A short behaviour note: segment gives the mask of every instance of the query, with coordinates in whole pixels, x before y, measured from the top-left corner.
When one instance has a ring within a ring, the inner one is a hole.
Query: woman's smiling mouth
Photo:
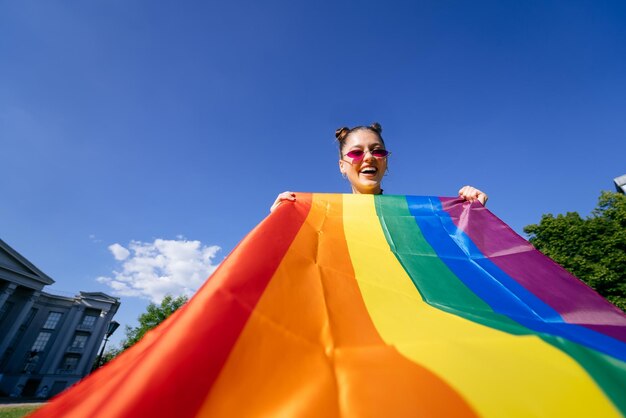
[[[360,170],[360,174],[368,175],[369,176],[373,176],[377,174],[378,170],[377,168],[372,166],[367,166],[369,167],[365,167]]]

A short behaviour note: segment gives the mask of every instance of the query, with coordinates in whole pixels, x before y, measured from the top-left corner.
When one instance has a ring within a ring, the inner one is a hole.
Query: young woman
[[[339,169],[343,176],[351,183],[352,193],[361,194],[382,194],[381,181],[387,169],[387,160],[389,153],[386,149],[382,134],[381,124],[375,123],[369,126],[359,126],[352,128],[343,127],[336,130],[335,134],[339,145]],[[488,197],[485,193],[471,186],[464,186],[459,191],[459,197],[472,202],[476,200],[485,205]],[[296,200],[295,193],[287,191],[278,195],[270,210],[272,212],[283,202]]]

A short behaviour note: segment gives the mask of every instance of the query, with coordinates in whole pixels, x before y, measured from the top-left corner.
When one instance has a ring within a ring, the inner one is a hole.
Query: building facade
[[[0,239],[0,396],[48,398],[57,394],[78,381],[91,371],[106,331],[120,304],[118,299],[99,292],[80,292],[74,297],[61,296],[48,293],[42,289],[55,282]]]
[[[624,194],[626,193],[626,174],[623,175],[618,177],[614,179],[614,184],[616,188],[617,192]]]

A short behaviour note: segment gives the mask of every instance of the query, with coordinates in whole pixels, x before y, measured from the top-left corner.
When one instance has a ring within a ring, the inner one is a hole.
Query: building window
[[[25,362],[22,373],[34,373],[36,370],[40,357],[38,351],[31,351],[28,355]]]
[[[88,335],[82,334],[76,334],[74,337],[73,342],[72,340],[71,348],[79,349],[83,349],[88,338]]]
[[[81,325],[83,327],[88,328],[92,328],[94,325],[97,319],[97,316],[91,315],[85,315],[83,318]]]
[[[49,312],[47,319],[43,326],[43,329],[48,329],[52,330],[55,329],[62,315],[62,313],[56,312]]]
[[[44,331],[40,332],[36,339],[31,348],[31,351],[39,352],[44,350],[47,343],[50,338],[51,334],[52,333],[48,332]]]
[[[68,354],[69,355],[65,355],[62,361],[61,366],[60,368],[65,371],[72,371],[76,369],[80,358],[80,357],[81,356]]]

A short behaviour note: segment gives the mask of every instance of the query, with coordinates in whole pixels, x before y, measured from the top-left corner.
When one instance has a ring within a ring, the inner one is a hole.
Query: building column
[[[103,340],[103,338],[108,328],[108,324],[111,320],[112,315],[110,315],[111,310],[107,311],[102,311],[96,326],[84,349],[84,353],[79,362],[76,370],[83,376],[89,373],[91,370]]]
[[[28,313],[32,307],[35,301],[40,295],[40,291],[34,291],[28,298],[15,320],[13,324],[8,331],[0,343],[0,359],[3,356],[10,343],[24,321]]]
[[[83,315],[85,309],[85,305],[73,305],[68,313],[68,318],[64,321],[59,330],[59,335],[55,340],[55,344],[50,348],[50,353],[54,355],[49,355],[40,370],[42,374],[56,374],[59,363],[66,352],[75,333],[77,327]]]
[[[9,283],[7,287],[0,292],[0,311],[2,307],[13,293],[17,287],[18,286],[14,283]]]

